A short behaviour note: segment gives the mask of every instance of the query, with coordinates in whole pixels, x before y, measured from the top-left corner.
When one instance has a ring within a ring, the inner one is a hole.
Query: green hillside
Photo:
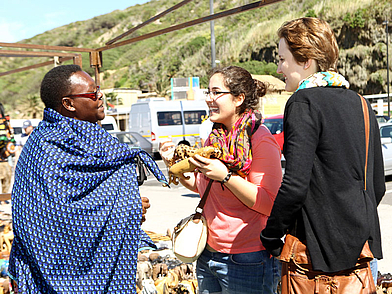
[[[276,74],[277,52],[277,30],[284,21],[303,16],[317,16],[328,21],[336,33],[340,48],[339,71],[349,79],[351,88],[363,94],[374,94],[386,91],[386,61],[385,26],[383,22],[390,11],[391,0],[334,0],[326,1],[304,0],[284,1],[215,21],[216,57],[221,66],[235,64],[245,67],[254,74]],[[123,87],[157,92],[164,95],[170,85],[170,78],[177,77],[199,76],[203,87],[207,86],[207,73],[211,66],[210,39],[210,23],[205,23],[103,52],[102,83],[102,88]],[[51,30],[19,43],[96,48],[104,46],[106,42],[178,3],[173,0],[152,0],[150,2],[96,17],[87,21],[77,22]],[[0,101],[5,105],[7,112],[14,116],[33,116],[31,109],[41,109],[38,98],[41,78],[52,67],[48,66],[6,76],[0,77]],[[126,38],[134,37],[209,15],[209,0],[192,2],[137,31]],[[31,58],[9,58],[1,57],[0,62],[0,72],[45,61],[49,59]],[[214,8],[215,13],[250,3],[242,0],[216,0]],[[93,70],[89,66],[89,57],[87,53],[83,55],[83,69],[93,75]],[[13,48],[1,48],[5,50],[16,50]],[[388,31],[392,32],[392,25]]]

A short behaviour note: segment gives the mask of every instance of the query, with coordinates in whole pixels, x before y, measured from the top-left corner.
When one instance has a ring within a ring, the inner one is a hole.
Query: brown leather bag
[[[369,262],[374,258],[367,241],[365,244],[355,267],[347,270],[331,273],[327,273],[319,271],[313,271],[307,246],[289,233],[286,237],[285,242],[280,258],[282,262],[281,294],[308,294],[315,293],[322,294],[326,293],[341,294],[375,294],[376,290],[372,276]]]
[[[313,270],[308,249],[306,245],[290,234],[287,234],[280,258],[282,262],[281,290],[283,294],[309,294],[314,293],[321,294],[325,293],[342,294],[375,294],[376,290],[370,267],[370,261],[374,258],[367,241],[366,242],[354,268],[333,273],[327,273]],[[366,182],[368,158],[369,130],[370,130],[368,108],[365,99],[360,95],[364,117],[365,129],[366,150],[364,190],[367,190]]]

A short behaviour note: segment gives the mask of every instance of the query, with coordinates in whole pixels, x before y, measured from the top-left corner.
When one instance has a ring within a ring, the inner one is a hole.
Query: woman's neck
[[[240,115],[239,114],[235,114],[230,121],[224,124],[224,125],[228,131],[232,131],[231,130],[237,121],[240,117]]]

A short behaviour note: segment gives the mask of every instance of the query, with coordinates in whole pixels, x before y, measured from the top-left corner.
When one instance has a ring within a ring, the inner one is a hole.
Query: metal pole
[[[119,118],[119,114],[118,99],[118,95],[117,93],[116,100],[116,105],[117,119],[117,126],[120,127]]]
[[[211,40],[211,64],[212,68],[215,68],[216,66],[215,60],[216,56],[215,51],[215,43],[214,26],[214,20],[213,20],[211,21],[210,22]],[[213,0],[210,0],[210,15],[214,15]]]
[[[386,36],[387,54],[387,91],[388,109],[388,117],[390,117],[390,103],[389,80],[389,50],[388,33],[388,20],[386,20]]]
[[[387,19],[382,23],[386,25],[386,39],[387,57],[387,94],[388,112],[388,117],[390,117],[390,106],[389,83],[389,49],[388,32],[388,21]]]

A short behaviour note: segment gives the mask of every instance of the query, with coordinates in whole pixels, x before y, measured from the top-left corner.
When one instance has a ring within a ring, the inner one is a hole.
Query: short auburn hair
[[[336,71],[337,61],[339,54],[339,50],[335,36],[329,24],[325,21],[317,18],[308,17],[291,20],[283,24],[278,31],[279,38],[284,38],[295,60],[299,63],[303,63],[310,59],[314,59],[317,63],[320,71]]]

